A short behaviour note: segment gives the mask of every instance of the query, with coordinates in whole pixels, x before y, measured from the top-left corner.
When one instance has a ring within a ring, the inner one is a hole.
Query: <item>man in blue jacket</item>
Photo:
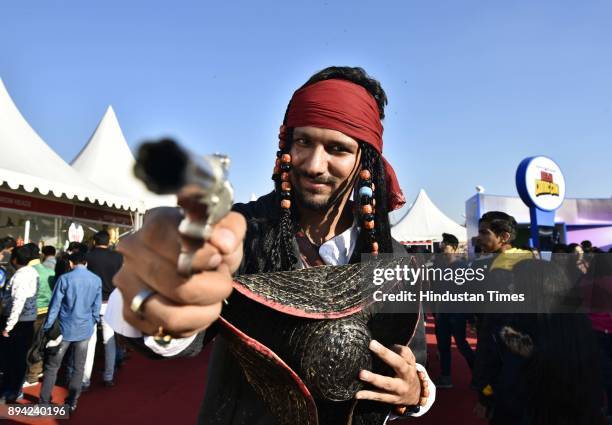
[[[74,344],[74,365],[75,369],[69,384],[69,393],[65,403],[69,404],[71,412],[76,409],[77,401],[81,391],[81,384],[87,352],[88,342],[95,329],[96,323],[100,322],[100,311],[102,295],[102,281],[98,276],[88,270],[85,254],[81,252],[76,252],[70,255],[69,260],[72,271],[59,277],[54,288],[44,329],[48,332],[57,318],[61,329],[62,341],[57,351],[46,356],[44,367],[44,377],[40,395],[40,404],[48,404],[51,400],[51,395],[62,360],[69,347]]]

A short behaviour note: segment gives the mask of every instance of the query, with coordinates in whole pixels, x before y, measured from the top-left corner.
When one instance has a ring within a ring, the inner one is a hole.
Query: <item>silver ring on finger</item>
[[[142,289],[135,295],[131,302],[130,307],[131,311],[138,315],[142,317],[143,313],[142,309],[144,304],[152,295],[156,294],[156,292],[152,290],[148,289]]]
[[[193,269],[192,270],[195,253],[193,250],[189,252],[180,252],[177,263],[177,268],[178,272],[181,276],[188,277],[192,275]]]

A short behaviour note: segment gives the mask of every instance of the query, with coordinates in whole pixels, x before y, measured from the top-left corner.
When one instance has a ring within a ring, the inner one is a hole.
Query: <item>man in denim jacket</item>
[[[46,357],[44,367],[44,378],[40,396],[40,404],[48,404],[51,400],[51,395],[62,360],[69,347],[74,344],[74,365],[75,369],[69,384],[69,393],[66,402],[74,412],[81,390],[81,384],[87,352],[88,342],[95,329],[96,325],[100,320],[101,294],[102,284],[101,279],[87,269],[85,253],[75,251],[69,258],[72,271],[59,277],[54,288],[47,318],[43,329],[47,331],[52,327],[55,320],[59,320],[62,337],[62,341],[58,350],[54,353]]]

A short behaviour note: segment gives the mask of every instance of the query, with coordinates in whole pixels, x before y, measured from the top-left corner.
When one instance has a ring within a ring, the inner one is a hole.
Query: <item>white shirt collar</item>
[[[326,265],[341,265],[348,264],[355,247],[358,235],[358,226],[354,223],[352,226],[342,233],[323,243],[319,248],[319,255]]]

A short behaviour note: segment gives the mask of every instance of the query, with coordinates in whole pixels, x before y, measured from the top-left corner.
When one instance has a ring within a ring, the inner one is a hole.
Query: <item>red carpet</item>
[[[451,423],[455,425],[486,425],[487,421],[476,418],[472,411],[477,399],[477,394],[469,389],[471,374],[465,361],[457,349],[453,339],[452,352],[452,375],[454,388],[443,390],[438,389],[435,403],[431,410],[421,418],[404,420],[396,423],[403,425],[415,424],[422,425],[443,425]],[[433,380],[440,372],[433,324],[428,322],[427,328],[428,360],[429,358],[428,372]],[[476,338],[467,338],[471,345],[475,349]]]
[[[116,387],[109,389],[102,387],[100,373],[95,371],[91,390],[80,397],[78,409],[69,421],[18,418],[2,421],[7,424],[28,424],[51,425],[68,423],[72,425],[103,425],[164,424],[174,425],[195,424],[204,391],[208,350],[196,358],[167,361],[151,361],[133,352],[131,358],[118,373]],[[472,413],[476,398],[474,393],[468,389],[470,377],[469,369],[461,356],[453,345],[453,378],[455,387],[450,390],[438,390],[436,402],[433,408],[422,418],[392,422],[398,425],[404,424],[435,425],[450,423],[458,425],[485,425],[486,422],[476,419]],[[427,337],[430,363],[429,370],[431,376],[435,377],[439,372],[433,327],[429,324],[427,328],[428,333]],[[23,403],[36,402],[41,385],[25,388],[26,398]],[[53,393],[55,402],[63,401],[67,390],[57,385]]]

